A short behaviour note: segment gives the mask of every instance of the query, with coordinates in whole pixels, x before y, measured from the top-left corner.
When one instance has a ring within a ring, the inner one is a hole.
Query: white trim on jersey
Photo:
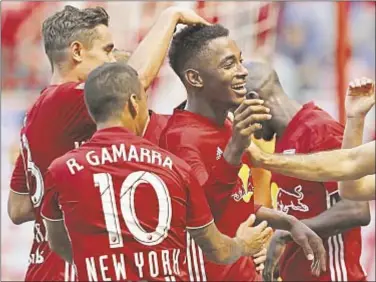
[[[344,248],[343,234],[338,234],[328,238],[328,245],[329,249],[328,253],[329,259],[329,269],[330,273],[331,281],[348,281],[346,263],[345,265]],[[334,197],[334,195],[339,192],[330,193],[326,192],[327,204],[327,209],[329,209],[336,204],[336,200]]]
[[[191,227],[187,226],[186,229],[194,229],[192,230],[196,229],[200,229],[208,226],[214,222],[214,219],[211,220],[211,221],[201,226],[195,227]]]
[[[64,281],[72,282],[76,281],[75,265],[74,264],[70,264],[67,262],[65,262],[65,268],[64,277]]]
[[[21,195],[28,195],[31,193],[27,192],[18,192],[13,189],[10,187],[9,186],[10,191],[16,194]]]
[[[43,219],[54,222],[63,221],[64,219],[65,218],[57,219],[52,219],[45,216],[41,213],[42,214],[40,214]]]
[[[188,231],[187,233],[187,257],[188,271],[190,279],[190,281],[207,281],[206,274],[205,266],[204,262],[203,255],[201,248],[197,245],[191,237]]]

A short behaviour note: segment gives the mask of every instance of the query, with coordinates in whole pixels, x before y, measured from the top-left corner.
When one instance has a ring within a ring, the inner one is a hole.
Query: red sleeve
[[[241,166],[234,166],[229,164],[223,157],[216,161],[215,165],[208,171],[203,161],[200,157],[200,153],[195,148],[185,146],[185,147],[166,148],[171,152],[184,160],[191,168],[194,175],[198,180],[199,184],[203,187],[210,207],[214,215],[221,214],[227,205],[230,194],[238,193],[238,189],[236,186],[238,179],[238,174]]]
[[[329,122],[324,126],[319,129],[315,132],[313,140],[315,140],[314,144],[310,147],[310,153],[331,150],[340,149],[342,145],[343,135],[343,126],[338,123],[334,121],[333,122]],[[324,182],[323,184],[329,194],[337,193],[338,189],[338,182]]]
[[[194,176],[191,172],[188,187],[187,212],[187,228],[192,229],[202,228],[212,223],[214,220],[212,215],[208,204],[203,190],[201,186],[199,185],[198,180]]]
[[[14,193],[19,194],[29,194],[29,191],[27,187],[27,183],[22,155],[20,154],[19,154],[16,161],[14,169],[12,175],[10,186],[10,188]]]
[[[63,220],[63,215],[58,202],[58,194],[56,182],[55,178],[53,174],[50,170],[47,170],[46,174],[45,175],[45,193],[42,201],[41,212],[41,216],[46,219],[52,221],[56,221]]]

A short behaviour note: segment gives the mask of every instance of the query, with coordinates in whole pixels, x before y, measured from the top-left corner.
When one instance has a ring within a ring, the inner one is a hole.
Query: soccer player
[[[90,8],[81,10],[67,5],[63,10],[58,12],[44,21],[42,31],[46,53],[51,63],[53,73],[50,86],[44,89],[32,108],[27,113],[21,133],[21,142],[22,154],[18,157],[12,177],[8,205],[8,210],[10,217],[14,223],[18,224],[35,219],[34,232],[34,240],[30,255],[30,263],[25,279],[38,281],[47,280],[68,280],[74,278],[70,267],[54,254],[50,252],[46,239],[45,228],[40,217],[40,205],[44,192],[44,184],[43,175],[52,161],[90,138],[97,128],[88,113],[84,103],[83,94],[83,84],[89,72],[98,66],[106,62],[114,61],[113,50],[114,44],[108,28],[109,17],[103,8]],[[148,88],[164,60],[168,46],[177,23],[193,24],[194,23],[207,23],[192,11],[173,7],[163,12],[149,33],[136,49],[127,62],[138,72],[140,80],[144,88]],[[153,114],[150,118],[149,125],[145,132],[145,137],[157,142],[160,131],[159,122],[165,122],[165,118]]]
[[[234,238],[221,234],[215,225],[203,191],[186,163],[146,139],[141,138],[146,127],[148,115],[146,95],[135,70],[128,66],[120,63],[109,63],[99,67],[90,74],[85,84],[85,100],[90,114],[97,125],[97,131],[90,140],[80,147],[53,161],[47,171],[45,180],[46,192],[43,200],[41,214],[45,219],[50,247],[67,261],[76,265],[79,281],[133,281],[137,280],[158,281],[188,281],[187,267],[184,262],[186,255],[186,229],[202,248],[207,257],[216,263],[230,263],[236,261],[241,255],[253,255],[261,249],[273,232],[266,222],[255,228],[250,227],[255,219],[253,215],[239,227]]]
[[[243,184],[238,175],[242,162],[243,151],[249,146],[251,134],[261,125],[257,122],[269,118],[268,109],[262,106],[262,101],[245,100],[246,91],[245,82],[247,71],[242,64],[241,52],[234,41],[229,38],[229,31],[221,25],[207,26],[198,25],[184,28],[173,38],[169,53],[170,64],[185,86],[188,94],[186,110],[175,110],[162,133],[160,145],[180,157],[188,163],[202,186],[219,230],[230,237],[234,235],[238,225],[252,213],[256,214],[257,220],[267,220],[268,224],[274,228],[289,230],[295,240],[301,244],[299,229],[304,225],[293,217],[259,206],[254,206],[251,181]],[[190,272],[190,280],[239,281],[253,281],[260,278],[256,272],[252,258],[244,256],[233,264],[226,266],[210,263],[196,246],[195,240],[190,240],[187,261]],[[314,245],[316,261],[314,272],[325,267],[325,254],[321,252],[320,242],[307,240]],[[233,127],[227,118],[228,110],[236,108]],[[306,253],[309,259],[313,258]]]
[[[339,184],[339,193],[341,198],[360,201],[375,200],[375,175],[376,171],[375,158],[375,141],[362,145],[365,117],[368,112],[375,104],[375,97],[374,84],[371,80],[365,79],[358,79],[350,84],[346,103],[347,119],[342,145],[343,150],[336,150],[324,152],[320,152],[308,155],[295,155],[267,154],[262,152],[253,146],[249,149],[253,164],[273,171],[281,174],[306,180],[315,181],[341,181]]]
[[[338,186],[336,182],[312,182],[284,176],[276,173],[272,173],[272,181],[278,186],[277,205],[279,210],[300,219],[309,227],[324,239],[324,244],[327,251],[328,269],[318,278],[312,276],[309,265],[300,247],[294,243],[286,244],[283,239],[283,231],[277,231],[273,236],[268,251],[264,272],[264,279],[268,281],[272,279],[273,269],[282,253],[279,263],[280,277],[286,281],[364,281],[367,277],[360,264],[361,248],[361,226],[367,226],[370,220],[369,202],[355,202],[341,199],[338,193]],[[265,101],[265,105],[270,108],[272,116],[271,120],[263,122],[260,136],[267,140],[271,139],[276,133],[276,145],[275,152],[286,155],[311,153],[326,150],[336,149],[341,147],[344,128],[329,115],[311,102],[302,106],[287,96],[280,83],[277,73],[266,64],[254,62],[248,65],[247,91],[256,92],[259,97]]]

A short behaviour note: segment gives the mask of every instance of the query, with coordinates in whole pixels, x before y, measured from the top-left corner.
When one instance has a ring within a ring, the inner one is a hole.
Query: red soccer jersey
[[[310,263],[306,258],[301,248],[295,243],[289,243],[280,261],[280,273],[283,281],[362,281],[366,278],[360,264],[361,248],[360,227],[325,239],[324,244],[328,255],[327,260],[327,272],[323,273],[319,278],[312,276],[310,269]],[[342,143],[343,133],[344,128],[328,114],[312,103],[308,103],[299,111],[289,124],[284,133],[277,141],[275,153],[288,154],[304,154],[340,148]],[[336,182],[326,182],[326,183],[306,181],[272,173],[272,181],[278,185],[277,206],[279,210],[292,215],[299,219],[305,219],[317,216],[335,204],[339,199]]]
[[[44,192],[44,184],[43,177],[48,167],[54,159],[61,156],[70,150],[78,147],[93,135],[96,127],[88,113],[84,102],[83,89],[83,84],[75,83],[66,83],[60,85],[50,86],[43,91],[31,109],[27,113],[21,133],[21,143],[22,153],[17,158],[10,185],[13,192],[20,194],[30,194],[35,210],[34,239],[30,254],[29,265],[25,280],[30,281],[61,280],[69,281],[74,279],[73,269],[49,249],[44,225],[40,216],[40,205]],[[167,120],[167,116],[160,116],[152,113],[149,125],[144,136],[157,143],[159,139],[160,133]]]
[[[256,213],[253,201],[251,184],[242,182],[238,175],[240,167],[231,166],[223,158],[222,154],[232,134],[231,122],[227,121],[222,128],[204,117],[187,111],[175,110],[162,134],[160,144],[164,148],[185,160],[191,167],[195,175],[203,187],[217,226],[221,232],[231,237],[235,236],[236,231],[240,224],[248,218],[250,214]],[[209,280],[220,281],[252,281],[259,278],[256,273],[252,257],[242,257],[235,263],[231,265],[218,265],[205,260],[201,250],[190,238],[187,256],[190,273],[190,280],[203,281]]]
[[[72,244],[73,256],[80,281],[109,281],[144,280],[165,281],[188,280],[187,268],[185,263],[186,251],[186,228],[199,228],[212,223],[213,219],[202,189],[194,178],[188,165],[170,153],[120,127],[102,129],[95,133],[92,139],[77,149],[70,152],[54,161],[47,172],[46,181],[46,192],[42,206],[42,214],[46,219],[57,220],[64,219]]]

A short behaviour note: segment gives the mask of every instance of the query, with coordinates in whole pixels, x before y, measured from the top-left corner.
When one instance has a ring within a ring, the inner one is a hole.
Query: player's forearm
[[[242,241],[238,239],[231,238],[219,232],[217,228],[214,223],[202,229],[188,229],[192,237],[204,252],[206,258],[211,261],[218,264],[230,264],[238,260],[243,254],[244,246]]]
[[[332,207],[324,212],[315,217],[303,220],[301,221],[305,224],[315,232],[322,238],[329,237],[337,234],[342,233],[352,228],[361,226],[365,226],[369,224],[370,220],[370,215],[369,206],[368,202],[356,202],[344,200],[341,200]]]
[[[368,175],[356,181],[349,181],[339,182],[339,193],[341,198],[356,201],[369,201],[375,199],[375,174],[371,175]],[[355,183],[354,186],[351,186],[350,183]]]
[[[348,149],[356,147],[361,145],[363,140],[364,123],[365,121],[364,117],[351,117],[347,119],[343,138],[342,147],[344,149]],[[339,182],[339,186],[340,194],[345,195],[350,195],[356,192],[361,192],[362,188],[364,184],[364,177],[357,180],[351,180]]]
[[[17,225],[21,224],[26,222],[35,220],[35,215],[33,206],[30,199],[29,195],[26,194],[24,195],[17,194],[11,191],[10,192],[8,200],[8,214],[13,223]]]
[[[327,181],[334,180],[338,181],[351,179],[352,176],[349,174],[354,166],[351,157],[351,152],[348,150],[336,150],[332,151],[320,152],[308,155],[293,155],[271,154],[262,153],[260,161],[260,166],[273,172],[301,179],[313,181]]]
[[[161,68],[164,60],[177,23],[179,19],[179,14],[175,11],[167,8],[159,17],[157,21],[153,26],[146,36],[138,46],[129,59],[128,64],[134,68],[138,73],[140,81],[146,90],[149,87]]]
[[[284,230],[286,231],[290,231],[292,227],[297,220],[295,217],[286,214],[269,208],[262,207],[257,211],[256,216],[256,222],[258,223],[264,221],[264,220],[268,222],[268,225],[274,229]]]

